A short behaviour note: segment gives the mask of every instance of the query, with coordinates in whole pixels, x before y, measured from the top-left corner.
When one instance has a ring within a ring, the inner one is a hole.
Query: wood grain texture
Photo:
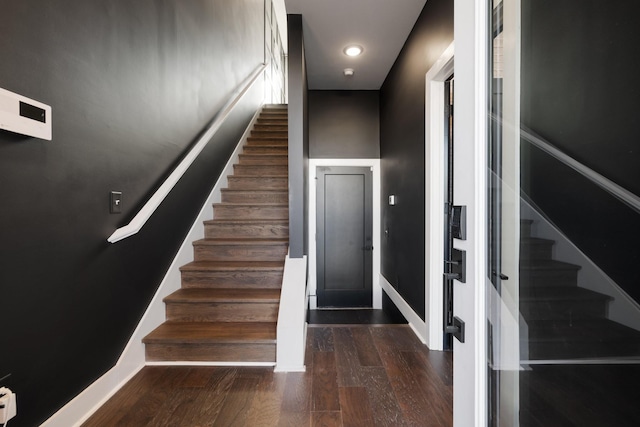
[[[343,426],[348,427],[368,427],[373,425],[373,415],[370,403],[365,388],[361,387],[340,387],[340,406],[342,410]]]
[[[320,426],[335,427],[350,426],[452,426],[452,353],[431,352],[419,342],[408,326],[363,326],[353,327],[328,326],[309,328],[307,338],[306,373],[274,373],[272,368],[256,367],[146,367],[119,391],[82,426],[88,427],[119,426],[153,427],[167,425],[186,426]],[[378,354],[377,358],[358,354],[366,351]],[[379,362],[377,366],[364,366],[363,362],[370,365]]]
[[[314,360],[313,367],[312,411],[333,411],[340,410],[340,404],[338,396],[338,388],[335,356],[333,352],[318,352],[313,355]]]
[[[221,199],[222,203],[288,203],[288,192],[285,190],[235,190],[223,189],[221,192]]]
[[[218,219],[288,219],[288,203],[271,204],[269,203],[222,203],[218,204],[214,204],[214,218]]]
[[[342,418],[342,413],[339,411],[325,411],[321,412],[317,411],[313,411],[311,417],[311,427],[340,427],[343,425]]]

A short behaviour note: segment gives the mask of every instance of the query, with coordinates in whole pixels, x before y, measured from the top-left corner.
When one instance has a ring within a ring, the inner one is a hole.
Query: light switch
[[[114,214],[115,213],[121,213],[122,211],[122,192],[114,191],[113,190],[110,194],[110,213]]]
[[[394,195],[389,195],[389,205],[392,206],[396,205],[396,196]]]

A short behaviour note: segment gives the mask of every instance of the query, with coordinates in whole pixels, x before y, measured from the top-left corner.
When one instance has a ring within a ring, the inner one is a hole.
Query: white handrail
[[[634,210],[640,213],[640,197],[598,173],[554,147],[540,137],[534,134],[531,130],[527,129],[523,126],[521,130],[522,137],[537,147],[573,169],[584,176]]]
[[[253,85],[264,71],[268,64],[264,63],[257,67],[241,86],[239,90],[234,91],[235,96],[226,103],[216,117],[214,121],[190,151],[134,217],[128,224],[117,229],[107,240],[111,243],[117,242],[138,233],[189,167],[208,143],[234,108]]]

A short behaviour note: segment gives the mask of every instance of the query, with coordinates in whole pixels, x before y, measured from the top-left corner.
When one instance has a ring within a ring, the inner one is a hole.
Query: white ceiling
[[[285,0],[287,14],[302,14],[309,89],[322,90],[376,90],[380,88],[399,53],[425,4],[426,0]],[[364,48],[363,54],[355,58],[345,56],[342,49],[350,44],[358,44]],[[342,72],[346,68],[352,68],[356,71],[353,77],[345,77]]]

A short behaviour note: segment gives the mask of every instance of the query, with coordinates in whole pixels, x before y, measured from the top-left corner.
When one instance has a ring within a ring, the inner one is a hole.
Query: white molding
[[[287,254],[285,262],[277,325],[277,343],[275,372],[302,372],[306,370],[304,363],[307,327],[306,321],[307,311],[307,288],[306,284],[307,268],[307,257],[299,258],[290,258]]]
[[[237,366],[246,367],[271,367],[275,366],[275,362],[238,362],[232,361],[223,362],[214,361],[216,362],[198,361],[158,361],[156,362],[146,362],[144,366],[192,366],[215,367],[233,367]]]
[[[454,242],[455,247],[467,252],[467,279],[465,284],[454,281],[454,314],[465,322],[465,344],[454,340],[454,417],[454,427],[483,427],[487,425],[487,400],[486,261],[486,237],[487,149],[486,138],[487,134],[488,24],[488,1],[472,2],[464,0],[454,0],[454,30],[456,71],[454,99],[455,108],[454,133],[455,162],[454,167],[454,204],[467,206],[467,240]]]
[[[258,78],[265,70],[268,64],[261,64],[240,86],[240,90],[236,89],[233,93],[235,96],[225,104],[210,126],[180,163],[166,179],[129,223],[124,226],[119,228],[107,239],[110,243],[114,243],[138,233],[159,206],[195,160],[224,122],[225,120],[235,107],[258,79]]]
[[[381,196],[380,159],[309,159],[308,179],[309,189],[308,231],[309,241],[309,258],[308,285],[310,292],[310,309],[317,309],[316,294],[317,282],[316,243],[316,166],[357,167],[372,167],[373,225],[373,250],[372,275],[373,309],[382,309],[382,289],[380,285],[381,245],[381,208],[380,204]]]
[[[423,344],[426,344],[428,348],[427,335],[426,324],[420,317],[403,298],[385,277],[381,273],[380,278],[381,287],[389,297],[409,323],[410,327]]]
[[[193,251],[192,242],[204,237],[204,221],[213,218],[213,204],[219,202],[221,198],[221,189],[227,186],[227,176],[233,174],[233,164],[237,162],[243,146],[259,114],[258,110],[244,133],[216,183],[196,218],[156,292],[115,366],[108,371],[43,423],[42,427],[58,427],[79,426],[98,409],[145,365],[145,350],[141,340],[155,328],[165,321],[165,310],[163,298],[178,289],[181,284],[181,277],[179,267],[193,261]]]
[[[444,190],[447,178],[443,166],[447,160],[445,133],[445,81],[454,73],[454,43],[452,42],[426,74],[425,113],[425,256],[425,304],[426,342],[431,350],[443,350],[443,338],[444,318],[443,302],[444,298],[443,289],[443,278],[444,242],[445,230],[444,223],[445,217],[443,212],[445,196]]]

